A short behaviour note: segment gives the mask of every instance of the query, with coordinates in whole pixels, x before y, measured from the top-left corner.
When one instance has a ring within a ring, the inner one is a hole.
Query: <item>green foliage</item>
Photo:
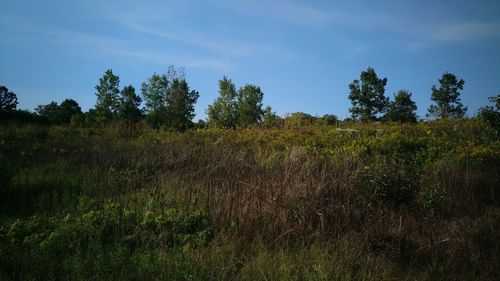
[[[248,84],[239,89],[238,96],[238,125],[243,126],[247,126],[253,124],[260,123],[262,120],[264,112],[262,108],[263,105],[262,102],[264,94],[258,86]]]
[[[39,105],[35,110],[38,115],[45,119],[52,124],[69,124],[71,121],[73,116],[79,116],[83,114],[79,105],[75,100],[71,99],[65,99],[59,106],[56,102],[52,102],[46,105]]]
[[[18,103],[16,94],[11,91],[6,87],[4,86],[0,86],[0,111],[12,111],[16,109]]]
[[[407,90],[400,90],[396,95],[395,93],[394,101],[391,101],[389,105],[387,114],[383,118],[388,121],[407,123],[416,123],[417,119],[416,113],[417,107],[415,103],[411,98],[412,94]]]
[[[423,188],[420,193],[419,198],[420,203],[426,213],[430,215],[435,215],[443,204],[446,198],[446,193],[443,187],[439,183],[435,183],[430,186]]]
[[[323,122],[327,125],[334,125],[338,124],[339,121],[337,116],[330,114],[326,114],[321,117],[322,122]]]
[[[60,112],[59,111],[59,107],[57,103],[58,102],[52,102],[46,105],[38,105],[36,109],[35,107],[35,112],[39,115],[45,118],[50,122],[52,123],[56,123],[58,121]]]
[[[86,111],[84,114],[84,124],[87,126],[94,126],[99,124],[99,120],[98,113],[96,110],[97,109],[90,108],[87,113]]]
[[[149,113],[158,112],[164,110],[166,106],[167,102],[167,98],[169,90],[169,77],[165,74],[161,75],[154,73],[148,80],[147,82],[142,83],[141,90],[142,95],[145,103],[146,112]]]
[[[281,118],[272,110],[271,106],[266,106],[263,111],[262,117],[264,125],[265,124],[274,124],[281,120]]]
[[[170,92],[167,98],[167,105],[166,109],[168,118],[168,126],[177,130],[183,131],[193,126],[192,119],[195,117],[194,106],[197,101],[199,97],[199,93],[195,90],[190,90],[187,81],[183,79],[183,80],[174,79],[172,82]]]
[[[357,185],[360,190],[370,202],[382,203],[394,207],[408,206],[415,200],[420,188],[419,174],[415,171],[415,167],[410,163],[406,163],[397,159],[386,159],[377,157],[366,166],[361,169]]]
[[[90,171],[83,168],[78,172],[75,171],[65,163],[55,163],[44,166],[21,170],[14,174],[9,173],[10,176],[3,186],[0,192],[1,197],[0,202],[2,203],[0,209],[3,214],[15,215],[59,211],[57,210],[71,209],[76,203],[75,201],[82,191],[83,188],[91,188],[85,185],[90,181],[95,180],[91,175]],[[28,157],[35,152],[24,151],[24,157]],[[65,151],[57,151],[60,153]]]
[[[162,108],[155,111],[151,112],[147,114],[145,119],[148,124],[152,127],[156,129],[158,129],[163,126],[168,122],[168,115],[165,108]]]
[[[42,279],[74,279],[75,274],[80,275],[78,279],[87,279],[93,277],[97,274],[107,274],[107,269],[113,269],[119,272],[111,273],[109,277],[118,274],[125,274],[129,266],[152,273],[161,265],[152,263],[154,259],[142,260],[146,251],[155,256],[159,254],[158,247],[163,248],[184,249],[206,245],[214,238],[210,222],[204,214],[198,212],[185,216],[173,209],[169,209],[163,214],[154,214],[148,211],[140,212],[124,208],[117,204],[111,203],[105,203],[102,209],[80,213],[46,217],[37,215],[6,223],[0,231],[0,242],[2,253],[2,263],[5,268],[16,269],[15,274],[21,277],[26,278],[35,276]],[[120,276],[126,279],[130,277]]]
[[[142,110],[139,108],[142,100],[135,92],[135,88],[131,85],[124,87],[120,94],[121,94],[119,104],[118,113],[117,111],[119,120],[131,122],[136,122],[142,120]]]
[[[285,125],[291,127],[311,125],[335,125],[339,123],[337,116],[329,114],[326,114],[320,117],[313,116],[309,114],[301,112],[293,112],[295,113],[288,114],[282,119]],[[282,120],[279,118],[278,121]]]
[[[165,111],[168,103],[168,97],[171,89],[171,85],[175,79],[180,81],[185,80],[184,68],[177,69],[172,65],[168,67],[167,73],[159,75],[155,73],[149,78],[147,82],[142,83],[141,87],[141,91],[143,98],[145,102],[145,108],[147,113]]]
[[[267,119],[268,124],[278,120],[278,116],[272,112],[270,107],[266,108],[267,114],[263,108],[262,102],[264,94],[258,86],[248,84],[241,88],[237,92],[235,86],[230,79],[224,77],[219,82],[219,97],[209,106],[207,111],[208,117],[208,124],[213,127],[234,128],[237,126],[245,127],[254,124],[261,123]]]
[[[498,95],[487,98],[491,101],[490,102],[494,103],[494,105],[497,111],[500,111],[500,94],[498,94]]]
[[[65,99],[60,105],[60,112],[61,118],[60,116],[61,123],[70,123],[71,119],[74,115],[81,115],[82,113],[81,108],[77,102],[75,100],[71,99]]]
[[[170,66],[167,73],[160,75],[154,73],[148,80],[148,82],[143,83],[141,89],[143,97],[145,102],[147,114],[146,119],[155,129],[163,126],[177,130],[182,131],[192,127],[192,120],[194,117],[194,106],[199,96],[198,92],[194,90],[190,90],[187,82],[184,77],[184,70]]]
[[[349,110],[351,113],[353,119],[363,122],[376,121],[381,117],[379,115],[385,112],[388,103],[388,99],[384,95],[387,82],[387,78],[379,79],[373,68],[369,67],[366,71],[361,71],[360,80],[354,80],[349,86],[350,91],[349,98],[351,100],[352,106]]]
[[[46,120],[45,120],[36,114],[31,112],[27,110],[16,110],[10,111],[0,110],[0,123],[21,124],[43,124],[47,123]]]
[[[208,113],[208,121],[209,125],[217,127],[235,128],[237,124],[238,118],[238,97],[237,93],[236,88],[232,81],[226,77],[223,77],[223,79],[219,81],[219,96],[212,104],[208,106],[207,115]]]
[[[119,92],[120,94],[119,85],[120,80],[118,76],[113,74],[112,70],[110,69],[105,72],[105,73],[99,80],[99,84],[95,86],[97,100],[95,105],[96,121],[100,123],[106,123],[115,119],[117,113],[119,108]]]
[[[458,80],[455,75],[447,72],[445,72],[439,80],[440,85],[438,89],[435,85],[432,88],[431,100],[436,104],[431,105],[428,110],[428,116],[441,119],[459,119],[464,117],[467,107],[464,107],[460,99],[460,91],[463,90],[464,80]]]
[[[314,123],[315,118],[309,114],[301,112],[295,112],[285,116],[284,121],[287,126],[301,126],[310,125]]]
[[[500,93],[499,95],[491,97],[489,97],[490,102],[494,103],[494,108],[493,106],[489,106],[481,107],[478,111],[477,117],[478,115],[478,117],[486,122],[498,132],[500,132]]]
[[[72,116],[70,120],[70,125],[74,127],[82,127],[85,123],[85,115],[83,114],[76,114]]]
[[[410,124],[384,123],[377,124],[343,123],[331,127],[325,118],[295,113],[296,123],[280,126],[251,126],[234,130],[210,127],[182,132],[171,130],[153,130],[141,123],[113,123],[97,128],[90,127],[1,124],[0,132],[0,279],[11,280],[274,280],[498,280],[500,217],[497,199],[500,195],[498,175],[500,143],[493,128],[481,120],[447,120]]]

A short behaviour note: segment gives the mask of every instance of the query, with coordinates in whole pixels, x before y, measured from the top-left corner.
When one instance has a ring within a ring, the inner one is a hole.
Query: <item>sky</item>
[[[165,73],[170,65],[184,67],[190,88],[199,91],[195,120],[206,118],[206,108],[218,97],[218,80],[227,75],[238,88],[248,83],[260,86],[264,94],[264,105],[270,105],[280,115],[300,111],[315,115],[334,114],[342,118],[349,117],[348,85],[369,67],[373,67],[380,78],[387,77],[386,96],[392,97],[397,90],[406,89],[413,93],[420,117],[424,117],[430,104],[431,89],[445,71],[465,80],[462,102],[469,107],[468,115],[472,117],[478,108],[487,104],[487,97],[500,94],[500,0],[409,0],[367,1],[217,0],[144,0],[140,1],[82,0],[0,0],[0,83],[16,93],[19,101],[18,108],[33,110],[37,105],[72,98],[86,111],[95,105],[95,86],[106,70],[111,68],[120,78],[120,86],[133,85],[139,94],[141,84],[154,73]]]

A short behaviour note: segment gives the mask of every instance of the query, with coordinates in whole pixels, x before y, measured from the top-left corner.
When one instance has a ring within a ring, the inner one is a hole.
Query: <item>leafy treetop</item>
[[[7,111],[11,111],[16,110],[17,106],[18,103],[16,94],[11,91],[6,87],[4,86],[0,86],[0,110]]]
[[[463,118],[468,108],[464,107],[460,99],[460,91],[463,90],[464,80],[458,78],[453,74],[445,72],[439,80],[440,85],[438,89],[435,85],[432,88],[431,100],[435,103],[429,107],[427,116],[442,119],[456,119]]]
[[[349,98],[351,100],[352,106],[349,110],[351,113],[353,119],[364,122],[372,121],[376,121],[380,118],[379,114],[386,112],[386,107],[388,103],[388,99],[384,95],[387,82],[387,78],[379,79],[374,69],[370,67],[365,71],[361,71],[360,80],[354,80],[349,86],[350,91]]]

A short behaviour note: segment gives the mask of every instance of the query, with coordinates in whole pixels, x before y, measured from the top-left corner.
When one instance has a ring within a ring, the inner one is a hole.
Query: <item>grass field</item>
[[[498,132],[478,120],[462,120],[412,124],[345,124],[336,126],[293,124],[232,130],[200,129],[180,133],[151,129],[141,124],[118,124],[100,128],[3,124],[0,129],[0,279],[5,280],[500,280],[500,138]]]

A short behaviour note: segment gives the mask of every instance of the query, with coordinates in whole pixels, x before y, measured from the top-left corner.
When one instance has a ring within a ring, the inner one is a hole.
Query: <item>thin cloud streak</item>
[[[186,67],[201,69],[210,69],[225,72],[232,71],[235,67],[230,63],[226,62],[215,59],[200,57],[184,56],[172,56],[162,53],[146,51],[128,50],[121,49],[114,52],[118,55],[132,59],[139,59],[148,61],[155,64],[166,65],[170,64],[179,65]]]
[[[208,69],[226,71],[234,68],[230,63],[215,58],[194,56],[181,54],[172,55],[168,56],[160,52],[152,50],[145,50],[131,46],[128,42],[118,39],[65,30],[59,30],[50,32],[50,40],[57,44],[69,44],[75,47],[82,48],[82,52],[89,50],[94,50],[102,54],[125,57],[123,58],[135,59],[139,58],[157,64],[161,64],[165,65],[174,64],[201,69]]]
[[[424,26],[420,26],[419,29],[412,34],[413,40],[405,45],[407,50],[415,52],[421,50],[459,42],[472,42],[484,40],[499,39],[500,37],[500,22],[488,22],[475,20],[459,21],[448,23],[440,23],[428,24]]]
[[[115,15],[113,20],[117,23],[130,30],[144,34],[156,37],[174,41],[188,45],[211,51],[221,56],[230,57],[249,57],[272,56],[288,59],[292,58],[296,55],[288,49],[278,46],[272,46],[257,39],[255,43],[250,44],[240,39],[222,39],[215,36],[209,36],[198,32],[194,32],[190,30],[177,28],[177,30],[173,31],[166,29],[161,30],[157,28],[149,26],[153,23],[157,26],[164,26],[168,24],[159,20],[152,21],[148,18],[141,18],[137,16],[131,16],[124,13],[119,15]]]
[[[328,12],[310,5],[294,2],[277,0],[273,1],[255,0],[246,0],[234,1],[223,0],[215,2],[221,7],[229,7],[237,13],[267,18],[284,22],[296,25],[309,26],[316,27],[328,25],[332,19],[332,17]]]
[[[479,40],[487,38],[491,38],[500,37],[500,22],[493,22],[471,21],[466,21],[462,22],[457,22],[440,25],[433,34],[434,38],[444,42],[461,41],[475,40]]]
[[[10,40],[2,41],[2,45],[10,45],[13,47],[17,47],[25,36],[37,37],[38,44],[43,44],[57,50],[57,57],[65,56],[72,58],[81,57],[87,55],[94,55],[118,56],[130,59],[136,59],[140,58],[152,63],[168,65],[174,64],[201,69],[208,69],[220,71],[228,71],[235,68],[232,64],[226,61],[215,58],[189,55],[184,54],[166,55],[154,50],[145,50],[141,48],[132,46],[129,42],[124,40],[107,36],[101,36],[73,30],[63,29],[43,29],[35,26],[26,20],[17,18],[15,22],[18,28],[23,33],[15,33],[14,37],[10,36]]]
[[[235,42],[216,42],[209,39],[198,34],[191,33],[186,31],[178,32],[162,31],[152,28],[147,27],[144,25],[133,22],[128,22],[124,24],[131,30],[149,35],[171,40],[205,49],[232,56],[251,56],[259,52],[258,47],[240,44],[235,44]]]
[[[343,9],[334,9],[330,7],[318,7],[313,4],[284,1],[274,1],[270,3],[260,0],[233,1],[221,0],[225,5],[229,5],[240,13],[261,17],[268,21],[277,21],[292,24],[327,29],[334,33],[338,31],[343,31],[347,28],[356,31],[373,31],[401,36],[405,39],[400,42],[401,46],[410,51],[416,51],[456,42],[471,42],[480,40],[500,38],[500,22],[496,21],[490,22],[472,18],[455,21],[448,19],[442,19],[437,15],[428,14],[425,18],[402,14],[392,14],[382,10],[360,11],[351,11]],[[361,42],[354,44],[356,51],[351,53],[361,53],[374,48],[370,42]],[[349,36],[344,36],[343,41],[350,41]]]

